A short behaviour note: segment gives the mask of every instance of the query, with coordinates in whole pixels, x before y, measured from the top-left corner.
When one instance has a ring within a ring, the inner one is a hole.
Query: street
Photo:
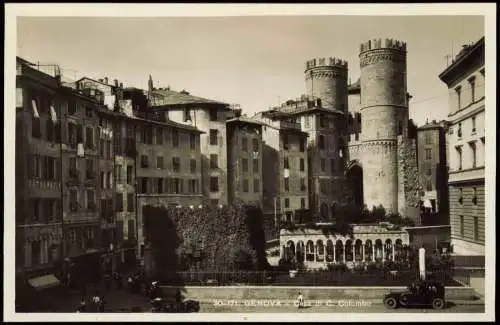
[[[226,301],[214,300],[212,301],[200,301],[200,313],[258,313],[262,312],[281,313],[392,313],[484,313],[486,307],[482,303],[473,301],[469,302],[449,302],[447,307],[442,310],[434,310],[430,308],[399,308],[391,310],[385,308],[385,306],[378,301],[368,300],[364,301],[346,300],[312,301],[306,301],[304,309],[299,309],[295,306],[293,301],[272,301],[254,300],[240,301],[230,300]],[[140,294],[132,294],[125,290],[103,290],[102,292],[106,301],[105,312],[121,312],[130,313],[134,307],[139,312],[150,312],[151,306],[147,298]],[[80,299],[80,295],[74,295],[60,301],[58,308],[53,312],[75,312]],[[194,297],[186,297],[185,299],[198,300]]]

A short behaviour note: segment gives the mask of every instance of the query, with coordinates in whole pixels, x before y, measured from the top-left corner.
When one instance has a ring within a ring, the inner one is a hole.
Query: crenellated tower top
[[[306,71],[314,68],[323,67],[336,67],[344,69],[347,69],[347,61],[338,58],[332,57],[328,57],[330,58],[317,58],[310,60],[306,62]]]
[[[361,44],[360,47],[360,54],[371,50],[382,49],[391,49],[406,52],[406,42],[404,42],[397,40],[391,39],[385,38],[387,39],[374,39],[367,42]]]

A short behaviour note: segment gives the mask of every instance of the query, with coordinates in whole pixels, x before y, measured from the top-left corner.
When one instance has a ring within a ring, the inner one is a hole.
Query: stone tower
[[[362,124],[362,131],[360,139],[362,144],[363,185],[364,203],[369,207],[382,205],[388,213],[398,211],[398,136],[405,137],[408,123],[408,109],[406,63],[406,43],[390,39],[375,39],[360,45],[360,55],[359,53],[361,73],[360,81],[361,93],[361,101],[360,108]]]
[[[336,204],[343,201],[342,181],[344,177],[343,169],[345,156],[344,149],[345,145],[347,102],[347,62],[336,58],[320,58],[311,60],[306,63],[305,76],[306,90],[308,97],[314,99],[314,107],[303,113],[303,117],[311,121],[308,127],[303,126],[303,130],[309,134],[308,141],[310,206],[322,220],[335,220]]]
[[[336,58],[331,57],[329,58],[322,58],[310,60],[306,64],[305,77],[307,94],[321,101],[320,105],[325,108],[338,110],[347,113],[347,62]]]

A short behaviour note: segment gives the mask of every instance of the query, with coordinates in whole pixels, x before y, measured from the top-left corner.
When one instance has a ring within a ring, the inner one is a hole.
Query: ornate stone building
[[[295,260],[298,262],[304,262],[304,266],[310,269],[326,269],[329,264],[344,263],[349,267],[353,267],[355,263],[395,261],[403,258],[403,248],[409,245],[409,234],[406,230],[389,229],[379,225],[352,225],[352,234],[341,235],[327,232],[329,225],[325,224],[319,229],[298,228],[294,230],[282,229],[280,233],[280,257],[290,260]]]

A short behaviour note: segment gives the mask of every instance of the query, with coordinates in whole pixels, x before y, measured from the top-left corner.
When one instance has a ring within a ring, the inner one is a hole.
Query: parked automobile
[[[402,292],[391,292],[384,297],[384,304],[387,308],[392,309],[400,307],[418,306],[423,307],[431,306],[435,309],[441,309],[445,307],[445,288],[441,283],[434,281],[425,281],[419,280],[410,284],[406,290]]]

